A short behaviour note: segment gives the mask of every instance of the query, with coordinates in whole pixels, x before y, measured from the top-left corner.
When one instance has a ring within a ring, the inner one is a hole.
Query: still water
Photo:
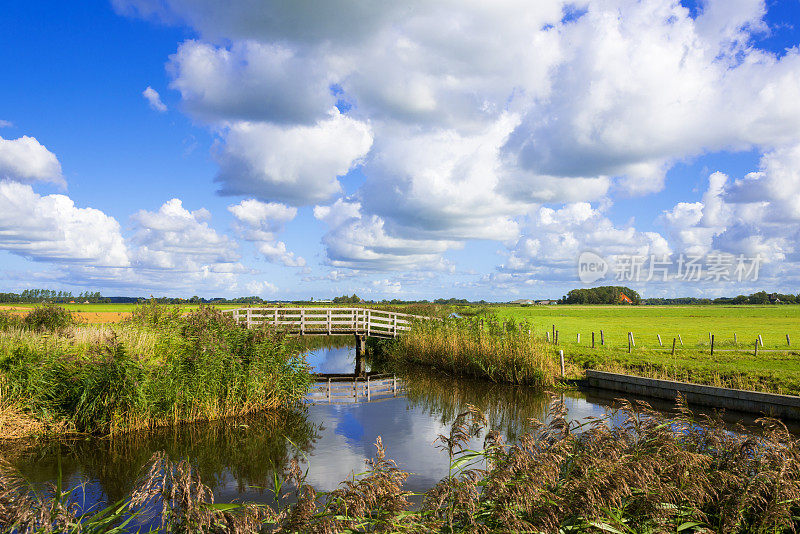
[[[448,454],[437,449],[434,442],[439,434],[447,433],[455,417],[471,403],[486,414],[492,427],[501,431],[511,442],[526,430],[529,419],[544,419],[551,397],[534,389],[418,373],[404,376],[405,390],[396,397],[374,402],[305,405],[284,413],[189,425],[107,439],[92,438],[24,447],[10,447],[0,452],[28,480],[39,486],[54,481],[60,470],[66,486],[88,481],[81,490],[87,504],[122,499],[131,489],[140,469],[156,451],[166,451],[172,459],[188,458],[197,468],[202,479],[214,492],[216,502],[245,501],[272,502],[272,494],[269,490],[274,472],[281,472],[291,458],[297,457],[308,471],[307,481],[319,491],[333,490],[342,481],[365,470],[365,460],[374,455],[376,437],[381,436],[389,458],[394,459],[400,468],[410,472],[406,488],[415,492],[424,492],[448,473]],[[316,372],[351,373],[355,363],[354,347],[318,349],[309,354],[307,360]],[[603,415],[612,397],[592,396],[577,392],[561,393],[572,420]],[[471,442],[472,449],[482,447],[482,438]]]

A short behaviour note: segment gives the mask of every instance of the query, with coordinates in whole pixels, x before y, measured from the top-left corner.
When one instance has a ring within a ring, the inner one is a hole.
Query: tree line
[[[638,305],[642,301],[640,295],[634,290],[624,286],[600,286],[602,287],[575,289],[570,291],[558,302],[561,304],[627,304]]]

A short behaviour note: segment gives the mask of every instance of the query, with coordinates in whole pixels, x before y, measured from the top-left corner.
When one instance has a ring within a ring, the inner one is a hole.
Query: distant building
[[[510,304],[521,305],[529,305],[534,304],[534,301],[529,299],[520,299],[512,301],[511,300]]]
[[[536,301],[535,304],[540,305],[554,305],[558,303],[558,301],[556,300],[538,300],[540,301]]]
[[[334,302],[330,299],[319,299],[317,300],[313,300],[313,302],[320,303],[330,303]]]

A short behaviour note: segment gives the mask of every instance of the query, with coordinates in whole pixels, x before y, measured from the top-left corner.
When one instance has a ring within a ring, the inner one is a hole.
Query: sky
[[[595,0],[401,1],[123,0],[72,2],[10,2],[0,17],[0,173],[0,289],[44,288],[111,295],[260,296],[266,299],[321,299],[354,292],[366,299],[463,298],[494,301],[559,297],[574,287],[628,285],[648,297],[735,295],[760,290],[800,293],[800,0],[710,0],[695,3],[660,0]]]

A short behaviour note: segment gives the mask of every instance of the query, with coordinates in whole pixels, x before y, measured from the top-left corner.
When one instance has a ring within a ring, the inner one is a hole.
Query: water
[[[448,474],[447,453],[437,449],[434,443],[439,434],[446,434],[455,418],[471,403],[487,415],[491,427],[499,430],[512,442],[527,429],[530,419],[544,419],[551,399],[547,394],[528,388],[436,376],[426,372],[408,376],[401,396],[371,403],[309,405],[279,414],[271,414],[129,434],[112,439],[91,438],[25,446],[18,444],[5,447],[0,453],[30,481],[40,488],[57,478],[60,467],[65,485],[73,486],[83,479],[89,481],[74,494],[87,504],[121,499],[131,490],[140,468],[156,451],[166,451],[173,459],[188,458],[196,465],[202,479],[213,491],[217,502],[244,501],[271,502],[272,473],[282,471],[292,457],[297,457],[308,471],[307,481],[319,491],[333,490],[345,479],[365,470],[365,460],[375,455],[375,439],[381,435],[388,457],[394,459],[400,468],[410,472],[406,489],[422,493]],[[572,421],[604,414],[613,396],[568,392],[561,395]],[[355,364],[354,348],[317,349],[307,359],[317,372],[351,373]],[[483,438],[475,438],[470,444],[470,448],[481,448]]]

